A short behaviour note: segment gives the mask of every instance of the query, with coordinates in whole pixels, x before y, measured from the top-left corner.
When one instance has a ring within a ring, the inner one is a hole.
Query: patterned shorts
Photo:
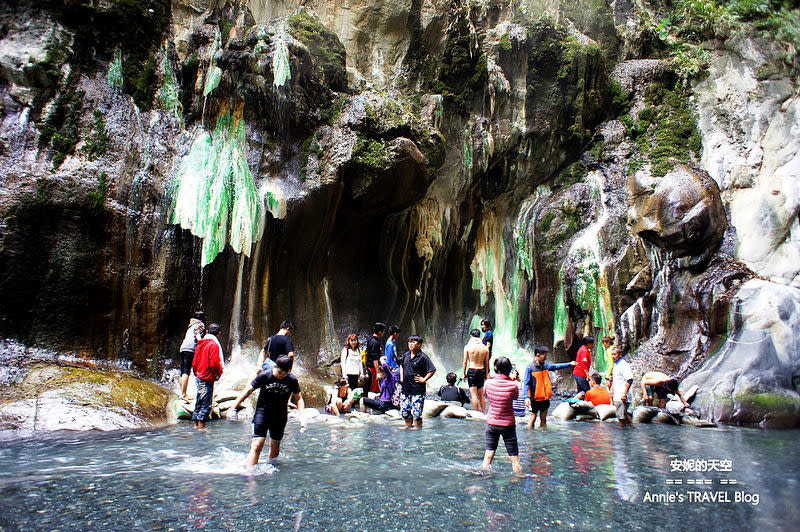
[[[407,419],[412,416],[416,419],[421,419],[423,410],[424,400],[424,395],[407,395],[403,394],[401,402],[400,412],[403,419]]]

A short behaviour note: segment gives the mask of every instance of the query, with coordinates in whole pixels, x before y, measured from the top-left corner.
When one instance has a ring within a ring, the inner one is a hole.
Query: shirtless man
[[[691,414],[693,412],[679,390],[679,381],[661,372],[653,371],[644,374],[641,380],[641,385],[643,396],[647,405],[652,405],[655,394],[659,399],[658,408],[665,408],[668,399],[667,394],[677,394],[684,407],[686,413]]]
[[[484,345],[480,337],[480,331],[474,328],[470,333],[470,339],[464,348],[463,371],[468,383],[471,395],[471,402],[474,410],[483,412],[486,408],[486,404],[485,397],[483,392],[484,382],[489,372],[490,349]]]

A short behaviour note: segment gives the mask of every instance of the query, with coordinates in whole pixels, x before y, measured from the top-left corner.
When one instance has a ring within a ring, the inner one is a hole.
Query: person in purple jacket
[[[498,357],[494,363],[495,377],[486,381],[484,388],[484,392],[489,402],[489,407],[487,417],[487,427],[485,435],[485,453],[482,467],[485,471],[490,467],[498,445],[500,436],[502,436],[515,474],[521,475],[521,465],[518,448],[513,401],[518,398],[519,388],[516,381],[511,380],[509,376],[513,366],[507,357]]]
[[[364,406],[384,413],[389,410],[396,407],[392,402],[392,397],[395,391],[397,381],[392,369],[387,362],[387,357],[383,355],[380,359],[381,366],[378,368],[377,376],[379,380],[380,393],[377,399],[371,399],[367,397],[362,398],[362,403]]]

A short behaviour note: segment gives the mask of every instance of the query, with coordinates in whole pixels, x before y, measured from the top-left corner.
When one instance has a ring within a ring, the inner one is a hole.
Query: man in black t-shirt
[[[416,424],[416,428],[422,428],[422,416],[427,383],[436,371],[435,367],[429,357],[421,351],[422,339],[419,335],[411,335],[408,340],[409,351],[404,354],[402,364],[400,368],[402,386],[401,417],[405,420],[406,428],[412,428],[412,422]]]
[[[271,460],[279,455],[280,445],[288,419],[288,402],[290,398],[297,405],[301,428],[305,428],[305,421],[303,417],[304,403],[297,378],[291,372],[293,361],[288,355],[282,355],[276,360],[273,367],[260,373],[252,382],[246,390],[242,392],[228,411],[228,419],[237,419],[237,411],[241,404],[254,390],[259,389],[259,395],[253,420],[253,434],[250,451],[247,460],[247,466],[253,466],[257,464],[269,433],[270,444],[268,457]]]
[[[280,356],[287,355],[293,360],[295,356],[294,349],[290,336],[294,327],[292,321],[283,321],[277,334],[270,337],[259,355],[257,373],[274,367],[274,363]]]
[[[367,341],[366,348],[367,381],[363,387],[367,392],[380,393],[378,385],[377,372],[379,371],[381,354],[382,348],[380,340],[384,336],[386,327],[384,323],[376,322],[373,326],[373,335]]]

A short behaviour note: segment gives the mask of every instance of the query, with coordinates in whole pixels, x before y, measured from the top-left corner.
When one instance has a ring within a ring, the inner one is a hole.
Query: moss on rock
[[[345,66],[346,53],[344,47],[335,34],[321,23],[317,17],[311,15],[304,9],[288,19],[288,23],[291,35],[308,48],[318,66],[322,77],[330,88],[336,91],[345,91],[347,87],[347,80]]]

